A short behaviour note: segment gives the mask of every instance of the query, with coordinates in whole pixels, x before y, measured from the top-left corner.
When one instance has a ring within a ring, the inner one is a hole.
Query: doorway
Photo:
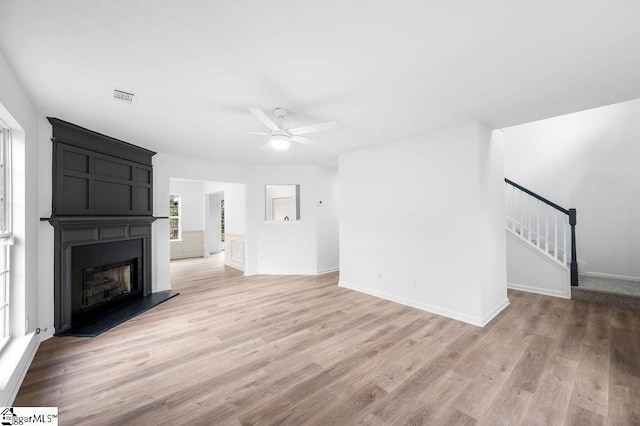
[[[207,201],[206,203],[207,209],[206,220],[206,239],[207,255],[218,253],[225,250],[225,223],[224,200],[225,200],[224,191],[223,191],[206,194]]]

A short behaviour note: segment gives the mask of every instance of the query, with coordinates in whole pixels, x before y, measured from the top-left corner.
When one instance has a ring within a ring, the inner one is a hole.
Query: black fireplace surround
[[[175,295],[174,293],[151,294],[151,225],[157,218],[152,215],[153,182],[152,157],[154,152],[92,131],[55,118],[48,118],[53,128],[53,177],[52,216],[46,219],[54,228],[54,326],[56,335],[94,336]]]
[[[102,314],[105,309],[109,309],[112,305],[122,303],[125,298],[134,298],[143,296],[143,290],[141,285],[143,268],[138,267],[143,264],[143,239],[138,239],[127,240],[73,247],[71,257],[71,302],[72,320],[82,323]]]

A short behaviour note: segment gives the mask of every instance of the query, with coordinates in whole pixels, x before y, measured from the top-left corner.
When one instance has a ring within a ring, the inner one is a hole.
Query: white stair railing
[[[571,268],[571,279],[572,285],[577,285],[577,259],[575,251],[575,223],[576,213],[575,209],[566,209],[505,178],[506,220],[506,228],[510,231],[538,249],[553,260],[563,265]]]

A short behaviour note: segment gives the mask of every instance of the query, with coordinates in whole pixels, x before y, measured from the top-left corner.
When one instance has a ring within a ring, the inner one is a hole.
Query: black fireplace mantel
[[[46,219],[54,228],[54,262],[56,266],[54,280],[55,334],[62,334],[71,329],[73,325],[72,287],[71,262],[74,247],[103,243],[138,239],[142,241],[142,266],[141,282],[142,296],[148,296],[151,292],[151,225],[156,217],[92,217],[54,217]]]
[[[158,219],[163,219],[167,217],[143,216],[102,216],[98,217],[74,216],[53,216],[48,218],[43,218],[39,220],[49,222],[56,230],[56,247],[62,247],[111,241],[124,240],[135,238],[151,238],[151,224]]]

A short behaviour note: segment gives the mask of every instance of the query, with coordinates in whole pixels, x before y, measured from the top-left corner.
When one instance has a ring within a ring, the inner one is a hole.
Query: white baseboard
[[[170,256],[170,260],[177,260],[193,258],[200,258],[204,257],[203,253],[201,252],[195,252],[191,253],[185,253],[177,255]]]
[[[244,265],[233,262],[227,261],[225,261],[224,264],[225,266],[229,266],[239,270],[242,271],[244,271],[245,270]]]
[[[42,342],[51,338],[54,336],[54,331],[55,331],[53,326],[50,326],[46,328],[46,331],[43,330],[38,336],[39,336],[40,342]]]
[[[318,276],[317,272],[314,270],[300,270],[291,269],[287,270],[271,270],[265,271],[261,270],[257,272],[260,275],[273,275],[294,276],[292,275],[299,276]]]
[[[333,268],[329,268],[321,269],[317,271],[317,275],[320,275],[335,272],[339,271],[339,267],[331,267]]]
[[[505,296],[505,299],[501,302],[491,311],[486,315],[483,317],[482,324],[483,327],[493,320],[494,318],[510,304],[509,300]]]
[[[511,283],[507,283],[507,288],[526,292],[539,294],[549,296],[557,297],[567,299],[571,298],[570,294],[571,293],[567,294],[561,291],[552,290],[548,289],[542,289],[537,287],[533,287],[525,285],[515,284]]]
[[[172,288],[169,283],[169,285],[156,288],[152,290],[153,293],[171,291],[172,289]]]
[[[26,336],[12,339],[0,354],[0,363],[2,372],[0,375],[0,406],[7,407],[12,406],[17,394],[40,344],[40,340],[34,332]]]
[[[339,286],[345,288],[363,293],[408,306],[428,312],[464,322],[473,325],[481,327],[484,325],[482,318],[461,313],[451,310],[428,304],[417,302],[414,300],[399,296],[376,290],[371,289],[348,283],[339,280]]]
[[[587,272],[583,274],[586,276],[601,278],[615,279],[622,280],[638,282],[640,282],[640,277],[629,276],[612,274],[593,272]]]

